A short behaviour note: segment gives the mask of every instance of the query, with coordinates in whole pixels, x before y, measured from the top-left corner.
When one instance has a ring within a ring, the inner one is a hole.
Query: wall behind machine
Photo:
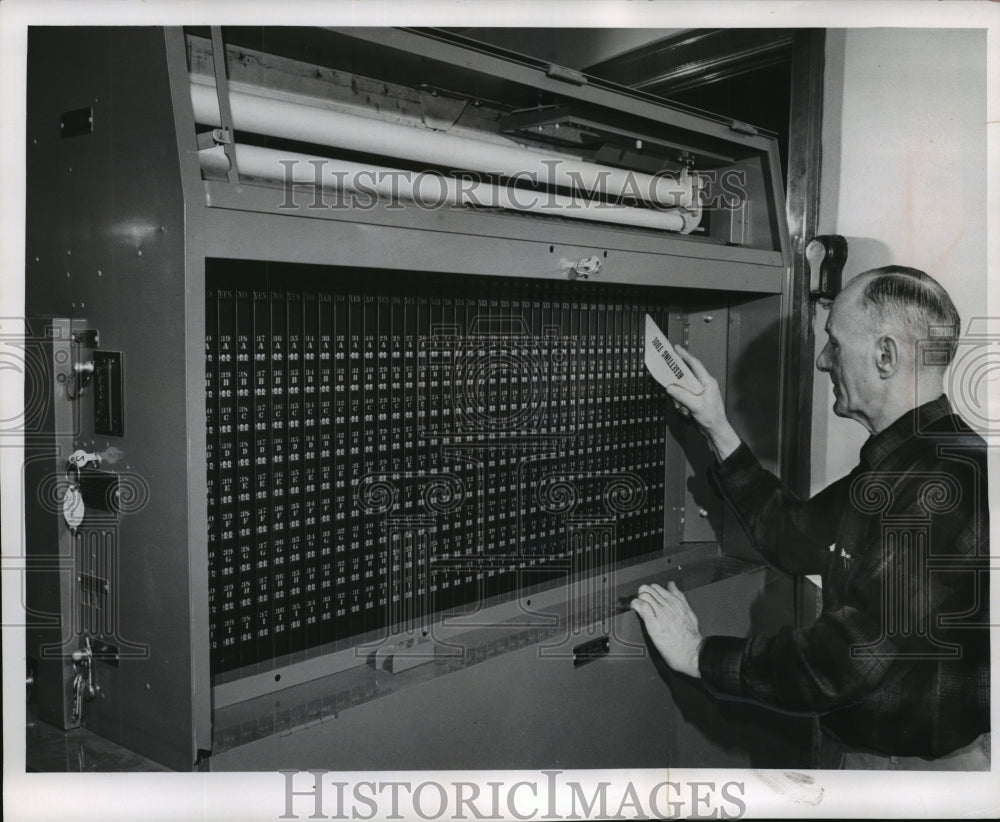
[[[842,233],[851,248],[844,280],[867,269],[888,264],[908,265],[928,271],[949,291],[961,315],[967,340],[970,319],[985,315],[987,211],[986,138],[986,30],[969,29],[853,29],[828,31],[827,40],[822,183],[818,233]],[[854,467],[858,451],[867,434],[854,422],[833,416],[830,381],[822,374],[814,382],[813,407],[812,488],[815,492]],[[975,425],[979,415],[967,411],[970,398],[958,384],[947,393],[971,425]],[[826,310],[816,311],[816,356],[825,343]],[[953,378],[962,383],[962,369],[952,368]]]

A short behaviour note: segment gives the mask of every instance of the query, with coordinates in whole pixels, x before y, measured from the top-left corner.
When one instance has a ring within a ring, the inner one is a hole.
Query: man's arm
[[[631,606],[642,618],[650,637],[671,668],[701,678],[712,693],[725,698],[751,701],[791,713],[822,714],[865,699],[907,675],[915,662],[942,654],[935,636],[940,616],[970,613],[980,600],[977,575],[960,571],[929,573],[905,541],[883,540],[881,528],[872,528],[865,543],[855,545],[852,563],[840,570],[832,582],[839,593],[840,603],[824,612],[810,628],[784,628],[774,635],[749,638],[699,635],[696,618],[679,591],[667,592],[657,586],[642,586]],[[955,509],[934,516],[928,542],[930,553],[941,556],[975,556],[985,554],[986,512],[976,512],[971,492]],[[904,489],[896,488],[897,495],[912,501],[892,513],[909,521],[928,514],[922,501]],[[900,602],[911,607],[910,620],[928,630],[893,630]],[[690,655],[697,648],[697,672],[691,672]],[[918,473],[915,485],[929,472]],[[971,644],[962,650],[972,653]]]
[[[793,712],[820,714],[860,699],[880,687],[895,659],[891,652],[862,657],[852,653],[852,649],[872,644],[881,636],[881,622],[877,614],[860,612],[850,605],[822,615],[815,625],[805,630],[782,629],[778,634],[764,637],[701,636],[697,618],[677,584],[670,582],[666,589],[658,585],[643,585],[630,605],[642,619],[651,640],[671,669],[703,680],[710,691],[718,696],[758,702],[773,708]]]
[[[852,562],[833,582],[842,592],[838,606],[824,611],[811,627],[799,629],[784,628],[774,635],[745,638],[718,636],[706,638],[700,645],[699,673],[709,690],[719,696],[754,701],[786,711],[821,714],[863,699],[906,676],[917,661],[939,659],[943,650],[936,637],[941,616],[968,613],[979,601],[978,576],[963,572],[930,572],[924,559],[903,540],[883,540],[880,528],[871,531],[867,543],[857,544]],[[981,523],[967,505],[934,518],[928,541],[930,555],[974,556],[985,535]],[[915,518],[927,512],[917,501],[894,512],[898,516]],[[905,606],[913,629],[901,630],[899,609]],[[966,632],[969,643],[975,640],[971,632]]]
[[[724,462],[711,469],[715,485],[737,517],[755,548],[772,564],[792,575],[823,574],[827,572],[831,558],[830,549],[836,538],[838,525],[849,499],[849,491],[854,475],[849,475],[825,489],[809,500],[801,500],[785,488],[774,475],[763,468],[746,445],[742,443]]]
[[[674,348],[704,387],[702,394],[695,394],[679,385],[668,386],[666,390],[677,408],[694,420],[705,437],[719,462],[723,461],[739,447],[741,441],[727,418],[718,383],[699,360],[679,345]]]
[[[717,487],[736,514],[755,547],[773,564],[791,574],[818,574],[826,572],[829,562],[829,546],[833,542],[849,483],[845,479],[808,501],[802,501],[786,490],[774,475],[764,469],[736,433],[726,415],[718,383],[699,360],[679,345],[677,352],[705,388],[701,394],[695,394],[679,386],[670,386],[666,390],[680,410],[695,421],[720,463],[712,470]]]

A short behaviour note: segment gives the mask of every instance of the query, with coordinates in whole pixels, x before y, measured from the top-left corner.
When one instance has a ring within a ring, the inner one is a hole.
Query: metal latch
[[[601,258],[596,255],[595,255],[575,261],[571,261],[564,259],[560,260],[560,264],[566,271],[567,275],[570,280],[583,279],[587,279],[600,273],[603,264]]]
[[[609,636],[604,636],[587,641],[573,648],[573,662],[574,668],[608,655],[610,650],[610,643]]]
[[[97,690],[94,684],[93,673],[93,655],[89,639],[86,635],[83,639],[83,647],[72,653],[72,660],[75,674],[72,684],[73,705],[70,719],[74,722],[79,722],[82,718],[84,702],[92,700],[96,695]]]
[[[76,400],[83,394],[93,375],[95,367],[93,359],[84,359],[84,353],[81,349],[96,349],[100,344],[99,330],[95,329],[80,329],[72,333],[72,341],[78,348],[74,350],[71,384],[66,387],[66,396],[71,400]]]

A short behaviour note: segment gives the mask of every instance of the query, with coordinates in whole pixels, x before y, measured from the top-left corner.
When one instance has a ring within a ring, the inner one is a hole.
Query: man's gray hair
[[[947,366],[954,357],[961,324],[959,313],[945,288],[926,272],[906,266],[891,265],[870,270],[859,275],[867,280],[861,294],[861,303],[882,322],[890,322],[906,332],[914,342],[921,342],[921,366]]]

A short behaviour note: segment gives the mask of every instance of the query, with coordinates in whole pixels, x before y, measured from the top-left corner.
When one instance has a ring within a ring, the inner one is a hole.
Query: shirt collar
[[[870,437],[860,449],[860,461],[869,469],[878,467],[898,448],[916,433],[925,429],[938,420],[953,413],[950,403],[946,395],[942,394],[936,399],[919,406],[905,413],[888,427]]]

